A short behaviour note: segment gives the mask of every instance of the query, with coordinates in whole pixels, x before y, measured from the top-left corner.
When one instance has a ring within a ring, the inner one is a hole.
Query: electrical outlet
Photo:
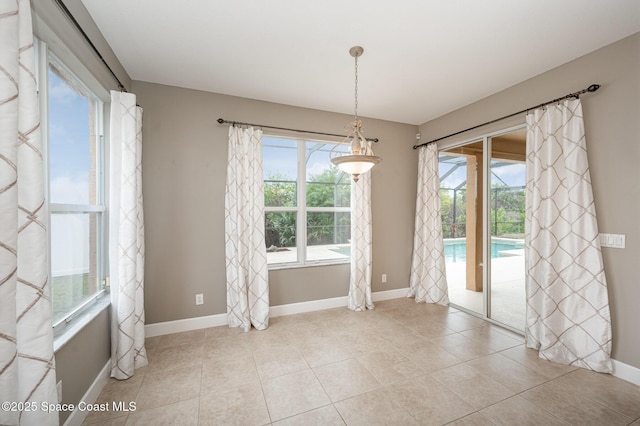
[[[56,387],[57,391],[58,403],[62,403],[62,380],[58,381]]]
[[[203,294],[196,294],[196,305],[200,305],[204,304],[204,298]]]
[[[382,274],[382,275],[381,279],[382,283],[386,283],[387,281],[387,274]]]

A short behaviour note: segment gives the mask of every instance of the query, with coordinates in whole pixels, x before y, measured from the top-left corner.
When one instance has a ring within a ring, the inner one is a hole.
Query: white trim
[[[409,291],[409,287],[405,287],[407,288],[402,288],[384,291],[376,292],[372,293],[372,298],[374,302],[407,297]]]
[[[96,401],[110,377],[111,365],[111,360],[110,358],[101,370],[89,388],[84,395],[81,400],[88,404],[92,404]],[[78,426],[82,424],[89,412],[85,410],[78,410],[76,403],[76,408],[70,415],[64,423],[64,426]]]
[[[619,378],[634,384],[640,386],[640,368],[635,367],[616,360],[612,359],[613,370],[612,375]]]
[[[49,203],[49,207],[52,213],[102,213],[106,211],[105,206],[100,204],[76,204],[54,203]],[[96,163],[99,163],[98,159],[96,159]],[[96,112],[96,120],[98,115]],[[101,137],[97,134],[97,138]],[[98,156],[99,153],[95,154]]]
[[[227,313],[207,316],[197,317],[145,325],[145,336],[146,338],[182,332],[202,329],[212,327],[227,325]]]
[[[150,324],[145,325],[145,338],[153,337],[181,332],[197,330],[205,328],[227,325],[227,313],[165,322]],[[347,296],[332,298],[274,306],[270,307],[270,317],[276,317],[347,306]],[[372,293],[373,302],[406,297],[408,292],[408,288],[403,288]]]
[[[347,296],[342,296],[340,297],[302,302],[275,306],[270,307],[270,317],[276,317],[302,313],[347,306]]]

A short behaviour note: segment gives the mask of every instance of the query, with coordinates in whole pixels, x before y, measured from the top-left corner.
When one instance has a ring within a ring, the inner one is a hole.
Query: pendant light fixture
[[[374,155],[371,140],[367,140],[362,134],[362,123],[358,117],[358,58],[363,54],[364,50],[361,46],[354,46],[349,51],[350,55],[355,58],[355,117],[348,130],[348,135],[340,144],[349,144],[350,148],[350,154],[332,157],[330,161],[341,170],[352,175],[355,182],[358,181],[360,174],[367,172],[375,165],[380,162],[382,158]],[[331,154],[335,154],[334,149]]]

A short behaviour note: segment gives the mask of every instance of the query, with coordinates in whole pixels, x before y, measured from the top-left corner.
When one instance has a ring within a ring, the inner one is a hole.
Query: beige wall
[[[222,313],[226,313],[226,296],[224,242],[224,189],[225,183],[228,127],[217,123],[218,118],[342,134],[351,116],[294,107],[217,94],[135,81],[132,88],[144,110],[143,127],[143,187],[145,207],[146,270],[145,283],[145,301],[147,324]],[[408,286],[415,205],[417,157],[411,147],[415,140],[417,126],[364,118],[365,135],[381,139],[375,148],[384,161],[373,169],[372,209],[373,221],[373,291],[389,290]],[[277,305],[342,296],[348,293],[349,266],[339,265],[270,271],[271,305]],[[196,306],[194,296],[203,292],[205,305]],[[379,280],[382,273],[388,274],[388,282],[383,285]]]
[[[109,309],[105,309],[92,321],[86,326],[69,342],[55,353],[57,381],[62,381],[62,403],[77,405],[110,358],[110,318]],[[72,412],[60,411],[60,423],[61,425]]]
[[[626,249],[602,248],[608,283],[613,327],[613,357],[617,360],[640,368],[640,343],[637,327],[640,322],[640,277],[640,223],[637,218],[640,211],[640,191],[638,187],[640,180],[640,33],[634,35],[456,111],[421,125],[420,130],[424,142],[543,102],[586,87],[595,82],[602,85],[599,91],[582,97],[590,168],[600,232],[626,234]],[[461,141],[488,132],[524,122],[524,115],[440,142],[439,147],[456,140]]]

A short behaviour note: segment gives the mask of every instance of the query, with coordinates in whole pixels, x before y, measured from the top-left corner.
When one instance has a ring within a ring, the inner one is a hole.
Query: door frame
[[[526,129],[526,123],[521,123],[510,127],[486,133],[461,141],[438,143],[438,152],[439,154],[447,150],[482,141],[483,153],[483,186],[482,190],[483,212],[482,235],[483,240],[482,247],[482,266],[483,288],[482,292],[483,302],[483,310],[482,315],[476,312],[456,304],[450,302],[450,306],[472,315],[521,335],[524,335],[524,331],[516,329],[506,324],[494,320],[488,316],[490,309],[491,300],[490,296],[491,288],[491,263],[490,258],[491,248],[490,219],[491,215],[490,194],[490,186],[491,143],[492,138],[519,130]]]

